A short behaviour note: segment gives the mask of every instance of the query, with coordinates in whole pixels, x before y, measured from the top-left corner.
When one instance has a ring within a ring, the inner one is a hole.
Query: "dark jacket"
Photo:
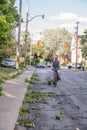
[[[60,68],[60,64],[58,60],[56,61],[57,60],[53,61],[53,70],[59,70]]]

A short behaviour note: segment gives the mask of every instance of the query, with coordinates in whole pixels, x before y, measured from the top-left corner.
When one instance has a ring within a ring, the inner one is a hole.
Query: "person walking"
[[[84,71],[85,64],[83,62],[82,65],[82,71]]]

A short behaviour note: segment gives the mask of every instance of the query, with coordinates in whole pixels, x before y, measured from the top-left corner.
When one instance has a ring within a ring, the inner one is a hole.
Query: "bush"
[[[62,67],[66,67],[67,63],[63,62],[61,65]]]
[[[22,69],[27,67],[24,65],[24,61],[23,63],[20,63],[19,67]]]
[[[3,88],[0,84],[0,97],[2,94]]]
[[[49,85],[51,85],[51,81],[49,79],[48,84]]]

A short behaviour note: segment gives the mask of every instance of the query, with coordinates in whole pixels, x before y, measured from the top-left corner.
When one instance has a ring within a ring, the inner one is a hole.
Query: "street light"
[[[28,22],[32,21],[34,18],[38,17],[42,17],[43,20],[45,18],[44,14],[42,15],[37,15],[28,20]]]
[[[42,19],[44,19],[44,15],[37,15],[33,17],[31,19],[28,19],[28,15],[29,15],[29,10],[27,11],[27,15],[26,15],[26,31],[25,31],[25,62],[26,62],[26,57],[27,57],[27,54],[26,53],[27,53],[27,37],[28,37],[28,23],[34,19],[38,17],[42,17]],[[31,43],[30,43],[30,55],[31,55]],[[31,61],[30,61],[30,65],[31,65]],[[32,60],[30,59],[30,60]]]

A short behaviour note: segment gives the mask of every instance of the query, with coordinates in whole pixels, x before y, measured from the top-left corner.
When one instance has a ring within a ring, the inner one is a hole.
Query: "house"
[[[77,62],[77,64],[78,64],[82,62],[82,57],[81,46],[80,42],[81,38],[81,36],[79,35],[77,40],[77,35],[75,33],[72,38],[71,47],[71,62],[75,67]]]

